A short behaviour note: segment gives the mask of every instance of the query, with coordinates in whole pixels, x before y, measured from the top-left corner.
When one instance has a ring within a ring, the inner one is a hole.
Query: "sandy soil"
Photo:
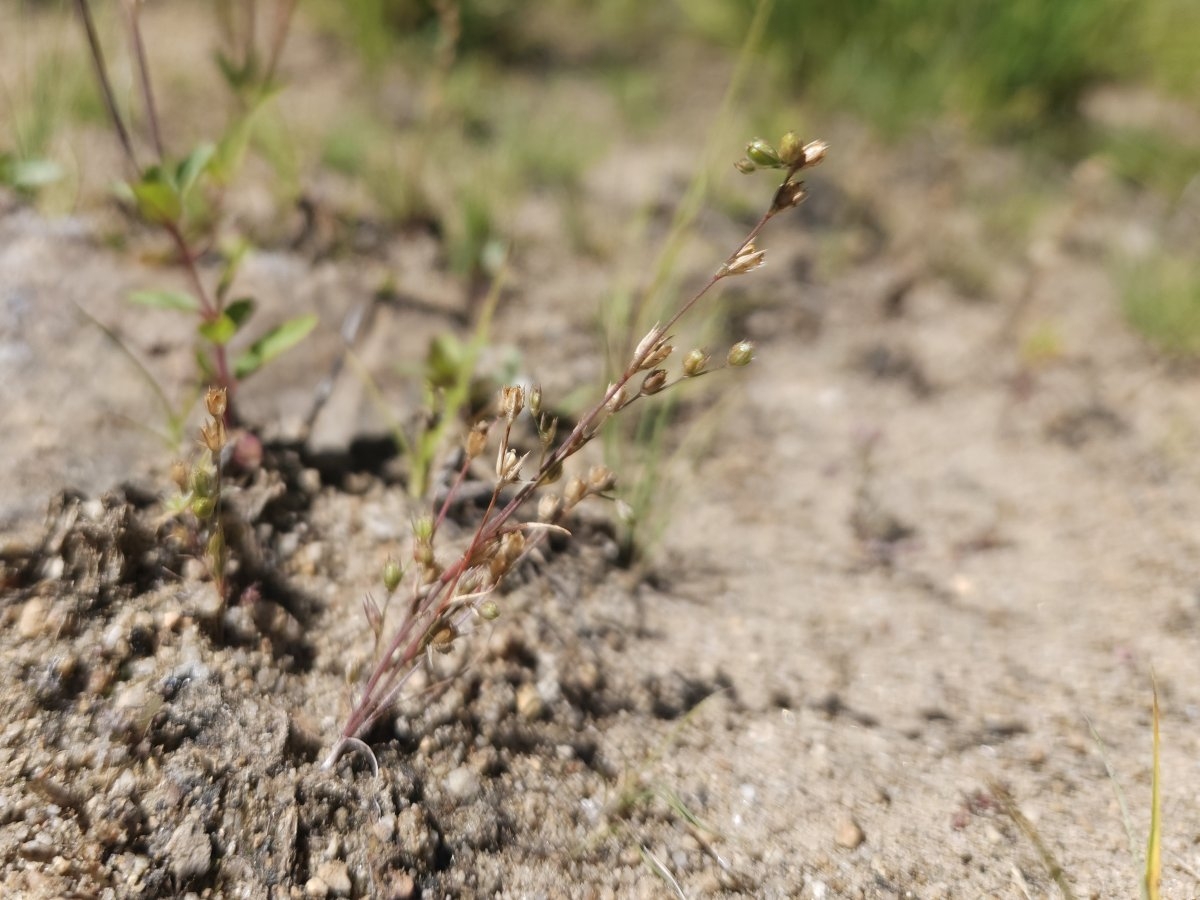
[[[301,427],[315,389],[339,352],[341,322],[393,273],[405,299],[379,308],[358,348],[397,410],[412,410],[417,395],[394,374],[395,360],[420,358],[430,335],[451,326],[468,290],[445,271],[432,237],[386,234],[368,256],[328,260],[288,248],[255,252],[239,281],[273,319],[311,309],[323,322],[313,339],[247,385],[244,410],[269,439],[265,465],[235,493],[260,555],[242,565],[260,598],[220,613],[200,564],[162,509],[169,455],[138,424],[154,419],[151,395],[127,359],[77,308],[109,326],[172,386],[188,377],[189,348],[167,313],[127,314],[126,292],[179,278],[146,255],[107,246],[109,221],[93,214],[49,221],[8,198],[0,218],[0,378],[6,386],[0,436],[0,704],[0,883],[5,897],[916,897],[1059,897],[1055,863],[1076,897],[1136,897],[1149,810],[1152,678],[1162,699],[1165,897],[1200,897],[1200,690],[1194,677],[1200,610],[1200,442],[1194,369],[1166,366],[1123,322],[1107,262],[1124,244],[1162,228],[1161,212],[1090,166],[1055,179],[1044,214],[1012,245],[992,244],[978,197],[1024,175],[1020,160],[945,140],[879,148],[849,125],[831,125],[832,158],[809,179],[812,203],[766,236],[772,262],[718,300],[717,331],[758,342],[756,363],[687,397],[675,433],[709,435],[669,468],[667,529],[643,568],[623,569],[602,508],[588,511],[571,542],[544,552],[512,579],[498,621],[437,665],[436,689],[414,694],[368,736],[380,769],[348,756],[331,772],[319,768],[373,648],[360,603],[388,554],[407,554],[411,509],[394,460],[368,440],[383,429],[359,379],[345,370],[311,436]],[[519,347],[525,368],[558,395],[601,378],[593,322],[611,260],[572,254],[550,204],[529,201],[529,229],[498,319],[495,345]],[[622,143],[587,177],[584,200],[596,223],[628,221],[641,208],[629,184],[682,184],[690,164],[663,142],[660,154]],[[693,284],[735,245],[746,224],[714,212],[702,217],[684,265]],[[1054,353],[1030,353],[1030,334],[1054,332]]]

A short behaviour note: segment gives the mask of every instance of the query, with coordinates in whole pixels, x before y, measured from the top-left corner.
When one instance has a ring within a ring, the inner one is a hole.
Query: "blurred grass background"
[[[281,205],[296,202],[315,173],[332,173],[357,187],[357,214],[381,218],[385,223],[434,222],[446,239],[448,261],[458,272],[477,272],[491,247],[505,236],[515,198],[531,191],[554,195],[564,203],[577,247],[594,249],[595,238],[575,202],[585,173],[616,143],[679,128],[679,83],[726,77],[758,3],[753,0],[695,0],[650,4],[628,0],[460,0],[301,0],[297,19],[353,76],[345,77],[338,101],[314,122],[281,107],[266,112],[256,126],[254,149],[265,165],[253,171]],[[1037,190],[1084,159],[1097,158],[1131,189],[1152,195],[1167,211],[1195,207],[1200,159],[1200,4],[1192,0],[1010,0],[1004,3],[892,0],[776,0],[738,126],[772,134],[846,119],[865,124],[880,142],[938,142],[946,135],[1023,154],[1042,175]],[[81,201],[75,173],[87,164],[61,137],[74,123],[99,127],[103,111],[90,78],[72,4],[63,0],[4,0],[0,5],[0,99],[6,127],[0,137],[0,182],[60,210]],[[1131,321],[1158,345],[1176,355],[1200,346],[1200,272],[1189,229],[1166,228],[1152,258],[1116,264]],[[195,61],[212,57],[211,35],[180,34],[167,40],[207,42],[174,71],[159,73],[164,108],[183,97],[189,113],[179,130],[207,116],[219,73]],[[146,8],[151,54],[173,17],[212,18],[221,1],[179,0]],[[95,3],[114,61],[122,61],[122,34],[113,5]],[[580,100],[579,83],[608,99],[606,110]],[[693,109],[693,140],[713,110]],[[127,105],[137,108],[131,79],[125,78]],[[1160,295],[1172,312],[1152,313]],[[737,199],[716,197],[734,212]]]

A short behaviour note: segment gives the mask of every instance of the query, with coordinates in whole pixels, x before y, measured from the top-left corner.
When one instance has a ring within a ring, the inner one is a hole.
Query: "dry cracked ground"
[[[319,767],[373,648],[360,604],[389,554],[406,555],[412,510],[377,407],[355,370],[344,366],[311,432],[303,426],[315,394],[344,348],[338,329],[355,310],[373,309],[355,350],[399,416],[413,414],[420,396],[397,371],[457,320],[470,289],[447,272],[435,237],[385,231],[362,254],[329,258],[281,243],[252,253],[239,282],[271,319],[313,310],[322,322],[313,337],[245,387],[245,415],[263,427],[265,462],[231,494],[255,550],[241,564],[254,593],[222,613],[201,565],[164,510],[170,455],[140,427],[155,415],[146,385],[95,319],[173,386],[188,377],[189,342],[168,313],[128,311],[127,292],[180,278],[153,253],[113,248],[102,213],[47,219],[8,196],[0,212],[0,526],[3,530],[0,614],[0,880],[4,897],[993,897],[1136,897],[1150,806],[1152,683],[1161,707],[1165,897],[1200,897],[1200,683],[1195,676],[1200,615],[1200,416],[1195,368],[1165,363],[1123,320],[1110,259],[1164,227],[1163,212],[1092,164],[1055,178],[1030,230],[1006,244],[989,231],[986,204],[1028,176],[1023,160],[951,140],[881,147],[845,123],[830,129],[831,158],[809,178],[811,203],[766,233],[769,266],[731,285],[707,313],[715,343],[749,337],[758,347],[752,367],[701,381],[676,409],[658,503],[665,526],[643,565],[622,568],[608,508],[595,506],[509,583],[496,624],[476,633],[368,736],[380,769],[353,755],[328,772]],[[553,206],[530,200],[492,340],[553,398],[603,381],[594,316],[616,264],[573,249]],[[694,159],[665,143],[655,153],[620,143],[586,175],[583,200],[593,223],[626,223],[651,208],[645,254],[663,232]],[[739,215],[710,210],[699,219],[683,263],[683,284],[699,284],[748,227]],[[746,204],[770,195],[769,184],[745,181]],[[385,275],[399,287],[386,303],[371,300]]]

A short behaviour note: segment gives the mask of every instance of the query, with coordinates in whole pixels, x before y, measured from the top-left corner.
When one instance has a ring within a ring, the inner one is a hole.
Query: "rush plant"
[[[782,171],[782,181],[761,218],[708,280],[667,318],[639,338],[623,370],[564,437],[559,434],[558,420],[548,412],[540,387],[513,385],[502,388],[495,417],[476,423],[465,437],[461,464],[450,488],[438,506],[414,525],[412,560],[406,570],[391,562],[384,570],[389,609],[396,593],[407,597],[395,628],[385,634],[387,615],[370,597],[363,601],[367,619],[375,636],[376,660],[326,758],[323,767],[331,768],[348,748],[360,749],[375,760],[361,736],[386,713],[417,671],[436,653],[448,652],[467,633],[473,620],[491,621],[501,613],[493,592],[503,580],[549,533],[568,533],[564,524],[572,510],[587,498],[610,498],[617,475],[605,465],[593,465],[583,474],[567,475],[568,464],[603,431],[606,424],[630,408],[716,370],[745,367],[753,360],[754,346],[745,340],[734,343],[717,361],[703,348],[688,349],[671,368],[673,329],[724,279],[746,275],[763,265],[766,251],[756,246],[763,229],[777,215],[799,205],[806,195],[798,174],[823,160],[827,147],[822,141],[804,143],[790,131],[775,145],[755,139],[736,167],[745,174],[762,168]],[[490,459],[492,487],[483,512],[465,544],[444,548],[439,542],[441,527],[472,472],[475,460]],[[522,443],[524,416],[528,417],[537,439]]]

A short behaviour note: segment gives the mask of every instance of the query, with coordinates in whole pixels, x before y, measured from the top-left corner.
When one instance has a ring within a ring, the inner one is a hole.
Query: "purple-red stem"
[[[422,608],[406,619],[382,655],[324,764],[328,768],[335,763],[345,746],[380,715],[394,699],[393,695],[412,673],[411,662],[420,651],[424,634],[408,641],[400,660],[393,661],[392,657],[408,639],[418,616],[427,613],[442,596],[453,591],[480,546],[495,538],[507,522],[540,485],[546,475],[590,440],[590,432],[607,409],[609,404],[642,369],[646,359],[657,348],[650,346],[633,359],[621,377],[609,387],[604,396],[575,426],[571,432],[542,463],[535,478],[525,484],[500,511],[492,515],[500,487],[494,491],[487,511],[468,548],[453,565],[446,569],[423,597],[417,597]],[[659,329],[665,339],[670,329],[687,313],[721,280],[729,274],[724,265]],[[731,256],[730,260],[758,236],[777,210],[770,208],[759,220]],[[451,493],[450,498],[465,476],[468,459]],[[785,185],[801,167],[797,166],[789,170],[784,180]],[[438,518],[439,525],[451,501],[448,497]],[[442,603],[437,615],[442,614],[448,604]],[[382,683],[384,690],[376,695]]]

